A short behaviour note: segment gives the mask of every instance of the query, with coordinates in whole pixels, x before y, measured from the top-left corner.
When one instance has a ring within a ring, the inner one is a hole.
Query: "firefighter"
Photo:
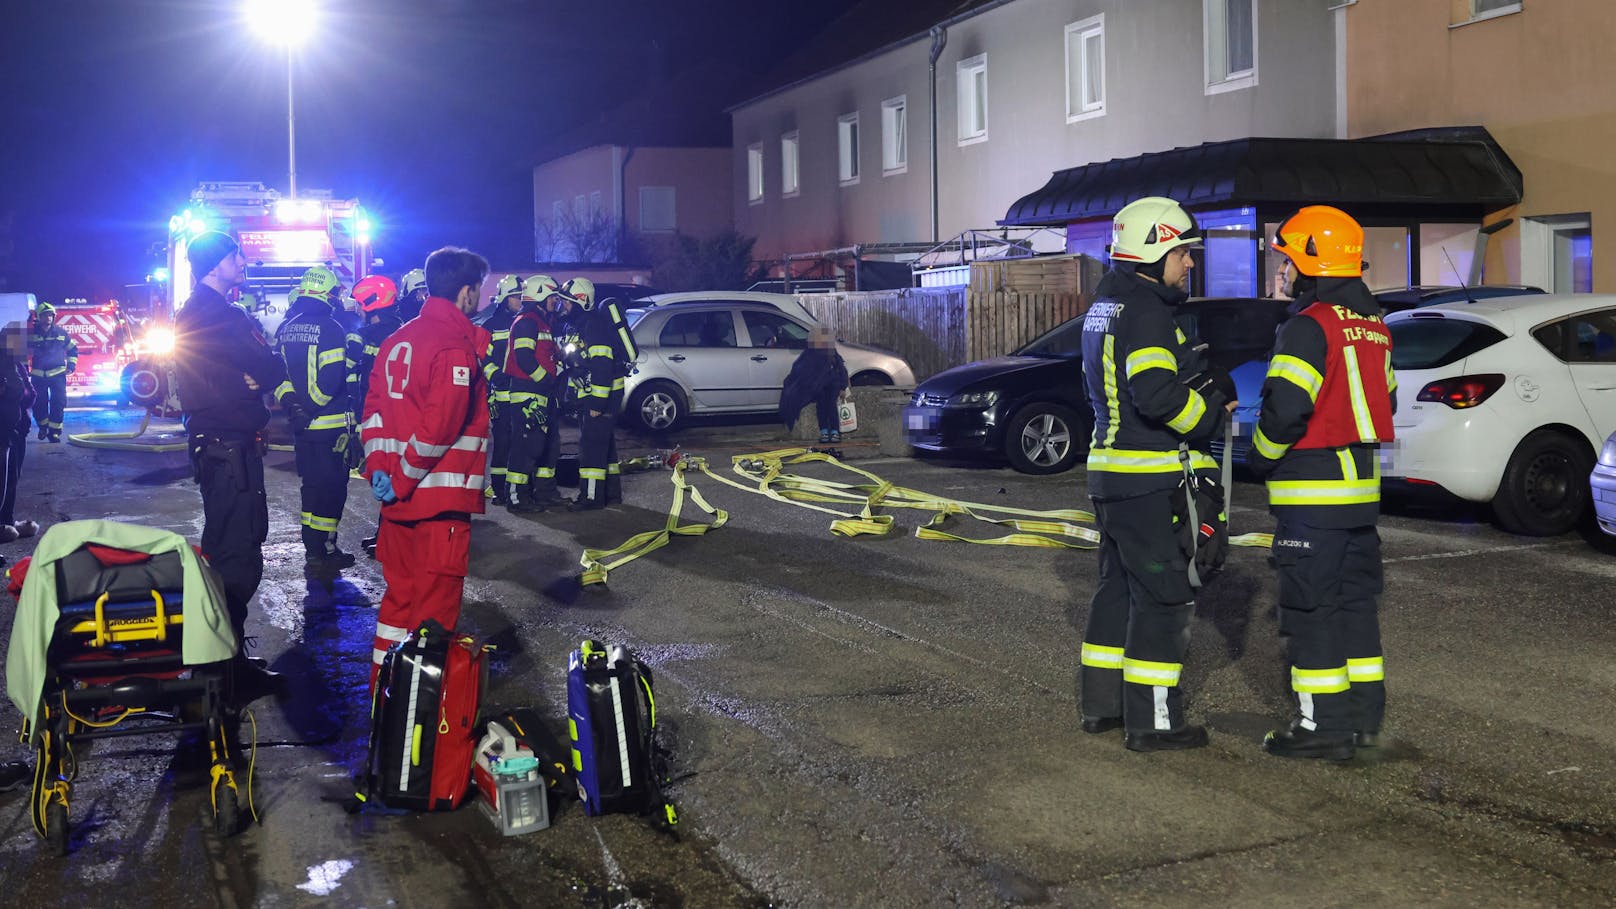
[[[419,315],[428,295],[427,279],[424,270],[417,268],[405,273],[401,278],[399,284],[399,317],[402,322],[407,322]]]
[[[247,262],[233,238],[221,232],[203,232],[187,245],[187,257],[197,285],[175,317],[174,375],[188,438],[188,449],[202,497],[205,518],[200,549],[221,578],[230,619],[238,640],[243,642],[248,605],[262,578],[268,523],[263,464],[263,431],[270,417],[262,396],[286,380],[285,367],[244,311],[226,301],[226,295],[242,283]],[[238,651],[233,679],[233,699],[238,705],[276,689],[280,677]]]
[[[38,439],[60,443],[66,400],[67,376],[75,371],[78,355],[76,343],[70,335],[57,324],[55,307],[48,303],[41,303],[36,310],[34,329],[28,341],[31,357],[31,381],[37,393],[33,412],[38,428]]]
[[[1082,730],[1095,734],[1123,727],[1125,747],[1135,751],[1182,750],[1207,744],[1206,728],[1186,722],[1180,683],[1194,596],[1189,570],[1193,553],[1179,532],[1190,473],[1209,482],[1217,465],[1200,447],[1219,431],[1236,401],[1228,375],[1199,373],[1194,341],[1175,326],[1173,308],[1188,298],[1185,290],[1201,236],[1192,217],[1172,199],[1151,196],[1126,205],[1114,218],[1110,269],[1102,279],[1082,330],[1083,374],[1095,415],[1093,440],[1087,462],[1089,486],[1101,535],[1099,578],[1081,648],[1080,666]]]
[[[509,389],[503,368],[507,353],[507,343],[511,325],[522,305],[522,282],[516,274],[506,274],[498,283],[491,312],[482,320],[481,327],[490,334],[490,340],[482,361],[482,369],[490,391],[491,433],[491,449],[489,466],[491,499],[495,505],[507,506],[511,504],[507,487],[507,465],[513,432],[513,422],[509,406]]]
[[[568,280],[561,293],[577,308],[573,318],[576,339],[568,363],[570,377],[579,397],[580,431],[579,471],[580,492],[570,507],[573,511],[597,509],[621,502],[621,468],[616,456],[615,425],[622,403],[627,358],[614,316],[615,301],[609,306],[597,306],[593,281],[581,277]]]
[[[1330,206],[1307,206],[1283,221],[1271,246],[1290,260],[1296,273],[1289,291],[1300,311],[1282,326],[1265,381],[1251,456],[1253,471],[1267,478],[1270,509],[1278,520],[1271,552],[1280,577],[1280,634],[1286,640],[1296,712],[1288,727],[1267,734],[1264,750],[1282,757],[1350,760],[1358,747],[1376,747],[1384,713],[1384,669],[1376,602],[1382,590],[1382,562],[1377,528],[1380,491],[1378,445],[1392,441],[1396,383],[1391,361],[1391,341],[1378,304],[1361,279],[1364,229],[1347,214]]]
[[[430,618],[453,630],[457,622],[469,558],[470,515],[483,512],[489,421],[486,381],[478,364],[489,343],[487,333],[467,318],[477,310],[488,265],[481,256],[460,248],[441,248],[428,257],[425,270],[430,294],[418,317],[406,323],[381,346],[370,380],[362,432],[366,457],[364,470],[381,505],[378,551],[386,587],[379,609],[373,646],[372,686],[384,652]]]
[[[342,289],[336,273],[322,265],[306,270],[277,335],[276,346],[289,378],[274,390],[277,401],[295,400],[299,406],[288,410],[293,419],[295,461],[301,484],[301,533],[307,569],[321,575],[354,565],[355,558],[337,545],[337,530],[345,505],[349,469],[348,452],[354,420],[346,367],[346,334],[337,318],[334,303]]]
[[[371,275],[357,282],[352,295],[359,307],[363,323],[356,332],[347,336],[347,362],[350,397],[357,409],[366,400],[369,376],[381,343],[403,324],[398,306],[397,287],[391,279],[380,275]]]
[[[508,405],[514,428],[507,473],[511,494],[510,510],[515,513],[530,513],[567,502],[558,494],[555,474],[559,447],[559,424],[558,387],[559,354],[548,315],[549,303],[562,292],[553,279],[545,275],[534,275],[524,283],[521,297],[523,308],[511,326],[504,372],[508,381]]]

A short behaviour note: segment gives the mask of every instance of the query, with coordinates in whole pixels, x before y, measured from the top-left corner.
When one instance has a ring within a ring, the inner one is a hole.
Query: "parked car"
[[[1616,426],[1616,296],[1547,294],[1440,304],[1389,315],[1397,382],[1396,441],[1381,448],[1382,483],[1391,488],[1439,489],[1468,501],[1490,504],[1498,522],[1505,530],[1528,535],[1551,535],[1570,531],[1590,503],[1589,478],[1599,450]]]
[[[1014,469],[1028,474],[1055,474],[1069,469],[1086,456],[1093,427],[1092,409],[1083,384],[1081,360],[1082,316],[1066,321],[1011,354],[956,367],[933,376],[917,387],[904,411],[906,437],[913,447],[929,451],[1005,458]],[[1247,381],[1253,405],[1262,374],[1251,380],[1242,364],[1266,356],[1285,307],[1284,301],[1237,298],[1194,299],[1178,308],[1177,319],[1186,332],[1204,331],[1212,361]]]
[[[793,296],[752,292],[667,293],[639,301],[625,313],[641,353],[625,383],[625,421],[636,428],[655,432],[675,429],[691,414],[773,412],[777,409],[784,380],[802,349],[816,320]],[[839,340],[837,344],[853,385],[914,385],[914,374],[906,362],[892,353]]]
[[[1456,285],[1415,285],[1410,287],[1377,290],[1372,293],[1386,313],[1452,302],[1463,302],[1469,299],[1479,300],[1502,296],[1517,296],[1546,293],[1542,288],[1526,285],[1479,285],[1467,287]]]
[[[1599,527],[1607,535],[1616,536],[1616,431],[1606,439],[1590,475],[1591,499]]]

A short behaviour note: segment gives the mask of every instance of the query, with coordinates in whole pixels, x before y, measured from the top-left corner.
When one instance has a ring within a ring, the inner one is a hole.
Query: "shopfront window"
[[[1204,250],[1199,255],[1197,265],[1201,275],[1192,285],[1200,288],[1199,295],[1210,297],[1256,297],[1262,293],[1258,280],[1257,265],[1258,237],[1255,209],[1242,208],[1194,213],[1205,237]]]

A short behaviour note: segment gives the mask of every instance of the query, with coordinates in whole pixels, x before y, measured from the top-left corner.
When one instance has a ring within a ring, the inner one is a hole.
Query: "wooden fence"
[[[1084,312],[1102,273],[1096,260],[1079,256],[1061,256],[1019,261],[972,263],[970,288],[912,288],[900,290],[797,295],[799,300],[816,318],[829,324],[842,340],[890,349],[909,362],[918,382],[954,366],[1011,352],[1056,326]]]

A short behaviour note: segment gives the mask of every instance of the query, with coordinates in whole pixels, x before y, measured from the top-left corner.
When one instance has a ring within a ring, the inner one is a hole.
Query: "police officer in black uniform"
[[[1135,751],[1182,750],[1207,744],[1206,728],[1186,722],[1180,685],[1194,595],[1190,572],[1195,536],[1182,534],[1189,478],[1211,483],[1217,464],[1201,449],[1222,427],[1235,402],[1233,384],[1226,374],[1199,373],[1205,364],[1173,319],[1173,308],[1185,300],[1192,250],[1201,239],[1192,217],[1170,198],[1148,197],[1126,205],[1114,218],[1110,267],[1085,318],[1082,337],[1084,379],[1095,412],[1094,434],[1088,459],[1088,481],[1101,534],[1100,575],[1082,645],[1080,664],[1082,729],[1095,734],[1123,727],[1125,747]]]
[[[1378,622],[1378,598],[1382,590],[1382,566],[1377,524],[1380,495],[1378,445],[1393,440],[1396,380],[1391,363],[1391,340],[1377,301],[1361,279],[1364,229],[1344,211],[1328,206],[1306,206],[1287,218],[1278,229],[1272,247],[1287,257],[1297,273],[1291,288],[1296,314],[1282,326],[1265,381],[1250,461],[1253,471],[1267,478],[1270,509],[1278,520],[1271,553],[1280,578],[1280,633],[1286,642],[1296,711],[1287,727],[1269,733],[1263,744],[1268,753],[1285,757],[1348,761],[1361,749],[1377,747],[1385,708],[1384,664]]]
[[[244,280],[246,261],[234,239],[222,232],[204,232],[190,243],[186,252],[197,285],[175,317],[174,373],[188,437],[188,449],[202,494],[205,521],[201,544],[203,553],[222,579],[228,611],[239,641],[244,641],[248,605],[262,579],[268,519],[262,455],[263,431],[270,417],[263,396],[286,380],[285,368],[250,318],[225,297]],[[275,690],[280,677],[237,652],[234,699],[239,704]]]
[[[513,420],[510,412],[508,379],[503,371],[511,325],[521,307],[521,279],[516,274],[506,274],[498,283],[494,297],[494,306],[480,324],[491,336],[484,354],[482,368],[488,384],[490,400],[490,487],[492,504],[506,506],[511,504],[508,489],[507,472],[513,434]]]
[[[349,444],[359,444],[351,432],[355,424],[347,372],[347,334],[336,315],[334,300],[342,288],[338,276],[326,266],[315,266],[305,273],[277,336],[276,347],[289,377],[274,392],[282,403],[292,399],[298,406],[288,411],[299,416],[293,423],[297,472],[301,481],[301,534],[308,570],[318,574],[330,574],[354,564],[354,557],[337,546],[337,531],[345,505],[349,470]]]
[[[35,391],[34,418],[38,426],[38,439],[61,442],[66,400],[67,376],[76,370],[78,351],[75,340],[56,322],[56,309],[48,303],[43,303],[36,309],[34,329],[28,340],[31,357],[31,378]]]

